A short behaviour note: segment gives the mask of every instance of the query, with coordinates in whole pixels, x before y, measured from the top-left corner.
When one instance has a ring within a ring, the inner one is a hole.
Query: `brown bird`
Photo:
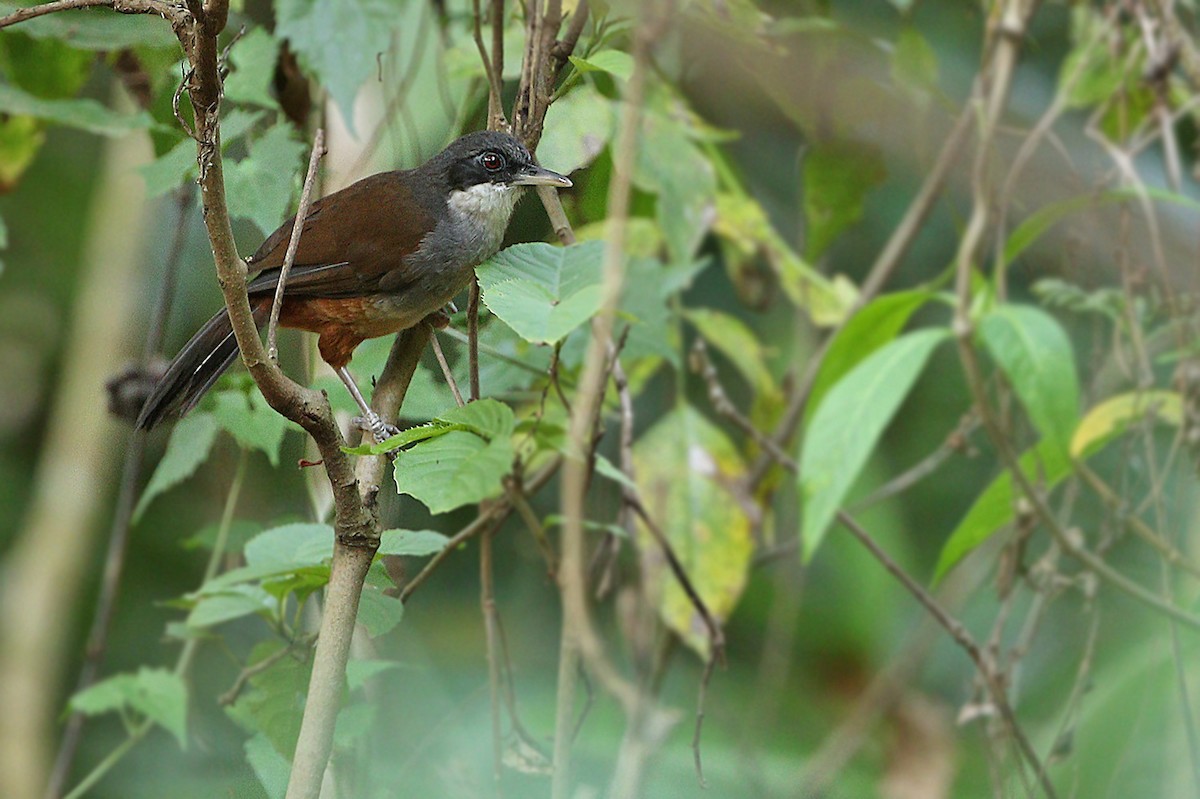
[[[350,390],[376,440],[383,440],[390,431],[369,406],[346,368],[361,341],[408,329],[445,306],[469,282],[475,267],[498,250],[515,206],[527,185],[572,186],[570,179],[538,166],[522,143],[502,132],[484,131],[464,135],[417,169],[376,174],[314,202],[304,222],[297,254],[285,285],[279,325],[318,333],[318,351]],[[170,414],[187,414],[239,354],[227,310],[221,309],[185,344],[147,399],[136,422],[139,428],[151,428]],[[267,322],[295,217],[276,230],[247,262],[260,271],[247,286],[255,321],[260,327]]]

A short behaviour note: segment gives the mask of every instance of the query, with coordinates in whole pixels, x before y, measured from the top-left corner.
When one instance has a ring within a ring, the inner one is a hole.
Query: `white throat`
[[[514,208],[522,193],[521,187],[494,183],[480,183],[463,190],[451,191],[448,200],[450,211],[462,222],[492,230],[498,229],[502,232],[506,228]]]

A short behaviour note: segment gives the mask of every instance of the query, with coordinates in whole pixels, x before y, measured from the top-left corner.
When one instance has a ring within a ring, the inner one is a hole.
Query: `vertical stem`
[[[323,777],[332,749],[334,731],[362,586],[378,545],[378,538],[356,541],[351,544],[339,540],[335,542],[330,579],[325,594],[325,602],[304,715],[293,759],[286,799],[319,799]]]
[[[468,316],[468,360],[470,401],[478,400],[481,395],[479,368],[478,318],[479,312],[480,290],[477,278],[473,277],[470,287],[467,312]]]
[[[496,525],[492,524],[481,536],[480,546],[481,592],[481,607],[484,618],[491,706],[491,723],[494,785],[496,795],[501,796],[502,756],[502,743],[500,717],[500,651],[497,629],[497,612],[494,595],[493,540]]]

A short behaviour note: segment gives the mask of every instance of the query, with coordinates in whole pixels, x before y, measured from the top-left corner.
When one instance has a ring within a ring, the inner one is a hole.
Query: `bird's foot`
[[[442,308],[427,315],[424,319],[433,329],[438,330],[447,328],[450,323],[450,311],[446,308]]]
[[[381,443],[387,439],[399,434],[402,432],[400,428],[394,425],[386,423],[376,413],[372,413],[368,416],[364,417],[355,417],[353,421],[360,429],[370,433],[375,439],[377,443]]]

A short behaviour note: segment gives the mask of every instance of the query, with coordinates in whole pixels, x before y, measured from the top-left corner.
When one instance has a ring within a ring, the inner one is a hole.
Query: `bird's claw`
[[[355,425],[364,431],[370,433],[375,439],[377,443],[381,443],[387,439],[397,435],[402,432],[400,428],[396,426],[385,422],[376,414],[372,413],[369,417],[355,417],[353,421]]]

